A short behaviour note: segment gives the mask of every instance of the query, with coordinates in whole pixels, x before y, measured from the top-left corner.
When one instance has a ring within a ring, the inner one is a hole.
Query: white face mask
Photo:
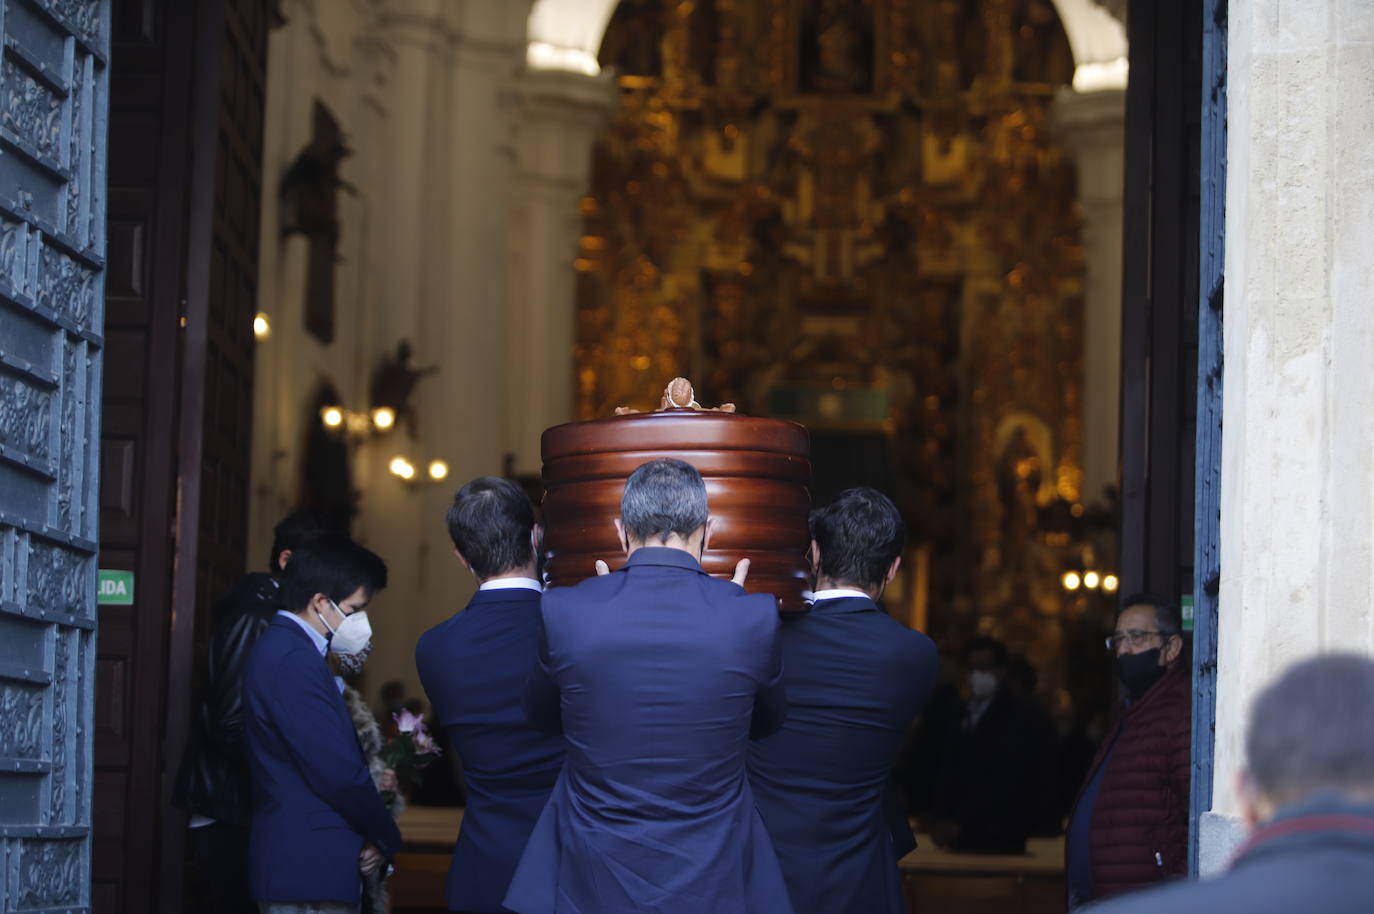
[[[326,619],[316,611],[319,617],[331,634],[329,649],[334,653],[344,655],[355,654],[363,650],[371,640],[372,630],[366,612],[361,611],[345,616],[337,629],[331,627]],[[336,602],[330,600],[331,605],[340,615],[344,615]]]
[[[998,683],[997,678],[992,672],[973,670],[968,675],[968,686],[973,697],[981,699],[989,697],[996,692]]]

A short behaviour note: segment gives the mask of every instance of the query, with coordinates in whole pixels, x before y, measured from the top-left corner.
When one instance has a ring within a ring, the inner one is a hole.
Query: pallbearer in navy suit
[[[931,639],[892,620],[875,603],[898,570],[905,529],[895,505],[878,491],[863,488],[844,491],[834,503],[812,514],[811,560],[818,577],[811,610],[784,618],[781,636],[785,684],[789,701],[789,715],[779,732],[750,746],[749,770],[757,805],[775,845],[796,914],[901,914],[905,911],[896,861],[916,845],[906,820],[891,801],[889,774],[908,726],[921,710],[932,691],[938,659]]]
[[[564,757],[562,737],[537,732],[526,720],[521,705],[523,689],[537,654],[542,586],[538,580],[536,556],[540,535],[527,495],[510,480],[488,477],[474,480],[458,491],[446,519],[458,558],[477,577],[479,588],[464,610],[422,635],[415,654],[419,675],[438,720],[463,763],[468,801],[444,894],[450,911],[499,912],[515,867],[561,769]]]
[[[772,596],[745,594],[741,586],[748,564],[741,561],[734,583],[711,579],[699,565],[709,534],[706,488],[696,470],[680,460],[660,459],[638,467],[625,485],[617,527],[630,560],[619,571],[544,593],[542,613],[546,630],[525,702],[532,723],[566,736],[567,763],[530,839],[504,902],[512,911],[528,914],[789,914],[791,908],[774,851],[756,809],[744,767],[748,740],[776,729],[786,712],[777,647],[778,613]]]
[[[386,568],[379,557],[344,538],[309,543],[293,551],[281,582],[285,607],[260,636],[245,667],[242,689],[246,742],[253,783],[254,801],[249,846],[249,872],[253,895],[266,914],[316,912],[338,914],[358,911],[361,894],[360,873],[374,873],[399,851],[400,833],[376,789],[339,688],[326,664],[325,652],[355,653],[365,646],[372,634],[365,609],[372,597],[386,582]]]

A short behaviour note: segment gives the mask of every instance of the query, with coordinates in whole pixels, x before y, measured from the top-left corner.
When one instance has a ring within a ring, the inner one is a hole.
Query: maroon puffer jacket
[[[1103,742],[1084,782],[1089,785],[1110,748],[1110,757],[1092,811],[1089,841],[1093,901],[1186,875],[1187,863],[1191,754],[1191,665],[1184,654],[1142,698],[1125,709]]]

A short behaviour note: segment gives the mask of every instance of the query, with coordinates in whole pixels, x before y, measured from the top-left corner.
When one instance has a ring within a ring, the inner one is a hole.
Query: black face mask
[[[1159,664],[1161,648],[1154,648],[1147,651],[1133,654],[1124,654],[1116,657],[1114,663],[1116,675],[1125,687],[1131,700],[1136,701],[1157,682],[1165,672],[1165,668]]]

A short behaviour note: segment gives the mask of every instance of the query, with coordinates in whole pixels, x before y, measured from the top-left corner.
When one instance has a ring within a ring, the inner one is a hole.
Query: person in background
[[[616,529],[629,559],[622,569],[545,593],[541,607],[544,631],[524,701],[527,717],[542,731],[564,734],[568,758],[523,854],[503,904],[519,914],[578,912],[610,914],[791,914],[787,890],[770,840],[757,811],[746,771],[747,741],[775,732],[785,716],[776,598],[742,590],[749,563],[741,560],[732,583],[711,578],[699,563],[712,533],[705,484],[694,466],[667,457],[643,464],[625,482]]]
[[[1374,659],[1352,654],[1328,654],[1297,663],[1261,691],[1251,708],[1245,743],[1245,769],[1238,786],[1242,817],[1250,832],[1225,873],[1215,878],[1173,884],[1090,906],[1091,914],[1225,914],[1230,911],[1251,914],[1366,914],[1374,910]]]
[[[1072,810],[1065,845],[1070,908],[1186,875],[1187,869],[1192,730],[1191,725],[1191,676],[1178,607],[1158,597],[1139,595],[1127,598],[1107,644],[1115,659],[1115,671],[1123,693],[1122,709],[1098,751]]]
[[[1032,791],[1030,837],[1054,837],[1063,834],[1063,821],[1067,811],[1064,807],[1059,781],[1060,775],[1061,739],[1054,717],[1039,694],[1039,674],[1029,659],[1023,654],[1011,654],[1008,658],[1005,685],[1011,695],[1025,710],[1035,737],[1034,745],[1038,751],[1036,774]]]
[[[345,535],[330,519],[314,512],[299,510],[288,515],[276,525],[267,572],[248,572],[214,605],[207,668],[198,700],[193,706],[188,738],[174,787],[173,805],[190,813],[191,842],[197,870],[203,881],[205,903],[217,914],[255,914],[257,908],[248,887],[247,854],[251,796],[248,761],[245,752],[241,691],[243,670],[253,645],[282,606],[280,578],[294,550],[318,539]]]
[[[358,914],[362,877],[377,872],[400,848],[400,834],[375,785],[342,696],[325,660],[326,653],[351,654],[361,651],[372,635],[366,609],[374,594],[386,585],[386,566],[379,557],[349,540],[321,540],[295,550],[282,581],[285,610],[279,611],[254,646],[244,671],[242,689],[247,753],[252,774],[254,801],[249,846],[249,875],[252,892],[264,914]]]
[[[1008,682],[1008,654],[1004,643],[989,637],[977,637],[968,644],[965,654],[967,700],[962,715],[946,738],[935,800],[935,822],[931,831],[936,843],[961,853],[1023,854],[1034,818],[1042,752],[1039,734],[1027,708],[1018,700]]]
[[[904,914],[897,860],[915,847],[914,836],[891,791],[891,772],[905,733],[931,694],[939,657],[931,639],[888,617],[877,603],[900,566],[906,528],[896,506],[882,493],[864,487],[842,492],[834,502],[812,514],[810,559],[814,574],[814,600],[808,612],[785,615],[781,632],[783,682],[788,698],[788,714],[779,732],[750,744],[749,773],[756,804],[772,839],[796,914]]]
[[[526,720],[521,705],[522,691],[537,654],[542,586],[535,574],[540,535],[528,497],[513,481],[486,476],[469,482],[458,491],[445,517],[458,560],[476,577],[478,589],[464,609],[422,635],[416,649],[416,666],[440,730],[460,758],[467,789],[466,809],[444,891],[449,910],[484,914],[504,911],[502,904],[517,862],[563,766],[564,752],[562,737],[538,732]]]

